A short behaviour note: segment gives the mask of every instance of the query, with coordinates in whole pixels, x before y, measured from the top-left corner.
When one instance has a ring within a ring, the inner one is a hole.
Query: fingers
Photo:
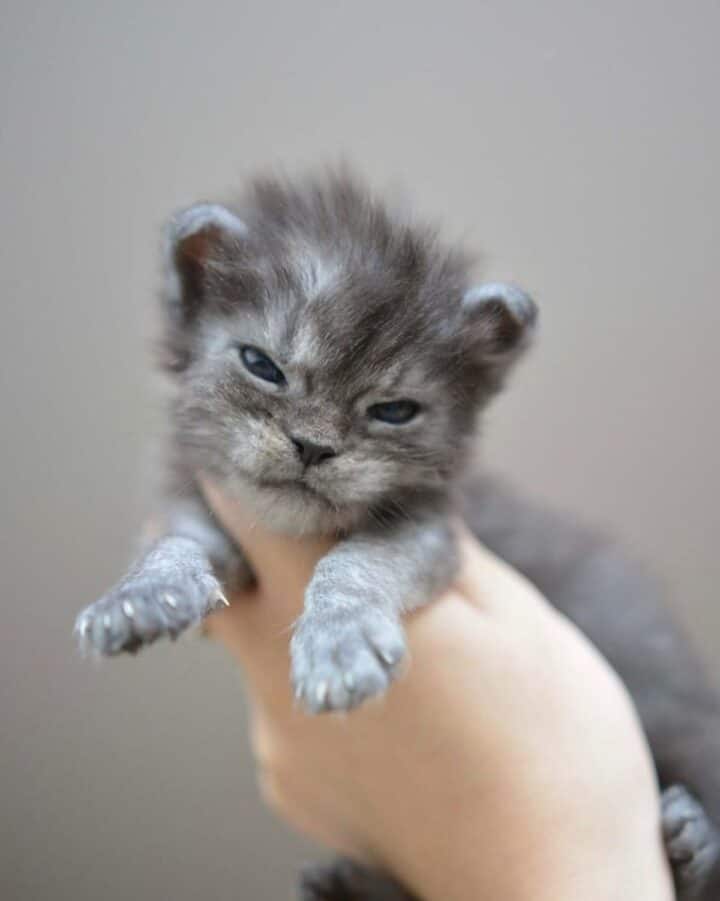
[[[216,634],[230,628],[248,630],[248,618],[253,617],[254,630],[289,634],[303,609],[305,587],[311,579],[316,564],[334,543],[330,537],[314,536],[293,537],[269,531],[260,523],[236,500],[227,497],[211,480],[202,479],[201,485],[207,501],[224,527],[242,548],[258,578],[257,594],[263,601],[258,604],[239,603],[217,617],[217,624],[225,627],[218,630],[211,624],[209,631]],[[527,580],[478,541],[463,523],[456,524],[459,543],[461,566],[454,585],[461,597],[477,612],[502,621],[531,618],[544,606],[542,596]]]
[[[211,480],[202,479],[201,485],[207,501],[223,525],[243,549],[259,579],[260,592],[265,597],[271,597],[275,603],[287,604],[301,612],[302,595],[317,562],[335,542],[327,536],[288,536],[269,531],[250,514],[238,501],[228,498]],[[488,612],[516,609],[518,605],[531,604],[539,599],[539,594],[529,582],[477,540],[463,523],[457,522],[456,527],[459,541],[461,565],[455,584],[466,601],[476,608]]]

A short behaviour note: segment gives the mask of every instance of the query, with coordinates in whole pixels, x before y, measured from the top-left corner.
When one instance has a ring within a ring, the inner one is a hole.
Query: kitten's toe
[[[296,697],[308,711],[315,714],[325,711],[341,711],[348,710],[353,706],[351,695],[345,684],[342,673],[335,667],[331,665],[318,667],[308,675],[304,681],[296,683]]]
[[[372,611],[359,614],[355,610],[351,615],[346,612],[332,616],[303,615],[291,642],[292,676],[297,698],[313,713],[350,710],[369,698],[382,694],[394,677],[405,652],[404,638],[401,627],[386,617]]]
[[[168,583],[140,576],[123,582],[104,597],[81,612],[77,619],[74,632],[80,649],[84,654],[93,653],[110,656],[123,652],[135,653],[142,645],[151,643],[163,635],[174,638],[191,625],[197,622],[210,612],[227,604],[216,579],[211,574],[203,573],[196,578],[185,580],[182,584]]]
[[[93,652],[104,654],[112,654],[118,649],[130,643],[132,632],[131,624],[123,608],[123,603],[132,613],[132,606],[129,601],[118,603],[110,603],[107,599],[102,599],[81,612],[77,618],[74,631],[80,650],[85,654]]]
[[[377,656],[382,662],[385,669],[392,674],[405,656],[406,648],[404,633],[400,625],[396,622],[382,615],[377,615],[363,620],[363,629],[367,642]]]
[[[673,869],[678,895],[683,900],[699,897],[715,864],[720,856],[720,836],[717,829],[707,816],[703,807],[684,786],[675,785],[665,790],[662,796],[662,828],[667,853]]]

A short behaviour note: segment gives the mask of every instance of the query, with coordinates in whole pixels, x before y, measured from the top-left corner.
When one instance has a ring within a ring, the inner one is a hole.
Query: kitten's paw
[[[125,651],[133,653],[144,644],[148,644],[165,635],[173,638],[208,614],[228,604],[215,577],[209,573],[201,570],[195,573],[183,573],[183,579],[170,581],[161,578],[159,573],[136,574],[121,583],[104,597],[81,612],[76,620],[75,633],[80,649],[85,653],[93,652],[105,655],[114,655]]]
[[[318,865],[306,868],[301,875],[300,894],[301,901],[413,901],[414,897],[409,894],[396,882],[385,874],[362,866],[347,858],[339,858],[330,865]]]
[[[720,855],[720,836],[717,829],[707,816],[703,807],[684,786],[676,785],[665,790],[662,795],[662,828],[667,853],[673,869],[678,898],[682,901],[700,896],[708,877]]]
[[[405,653],[405,641],[401,625],[389,617],[373,609],[359,609],[355,606],[326,613],[306,613],[300,618],[291,642],[292,679],[297,698],[313,713],[349,710],[371,697],[382,694],[395,676]]]

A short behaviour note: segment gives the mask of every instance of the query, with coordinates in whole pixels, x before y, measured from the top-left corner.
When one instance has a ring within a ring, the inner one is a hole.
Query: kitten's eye
[[[243,362],[248,371],[260,379],[276,384],[286,384],[286,379],[282,372],[269,357],[257,348],[253,346],[245,345],[240,348],[240,355]]]
[[[368,415],[372,418],[389,424],[398,425],[406,424],[416,416],[420,409],[419,404],[411,400],[399,400],[390,402],[378,403],[370,406],[367,411]]]

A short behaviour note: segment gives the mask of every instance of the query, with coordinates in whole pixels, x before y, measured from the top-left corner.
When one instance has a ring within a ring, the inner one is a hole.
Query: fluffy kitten
[[[468,257],[439,243],[432,232],[392,212],[344,173],[300,181],[258,180],[229,206],[202,204],[179,213],[166,229],[164,366],[174,381],[168,488],[163,507],[164,532],[112,591],[80,614],[75,628],[82,646],[105,654],[132,651],[162,635],[175,635],[224,602],[221,585],[253,578],[241,551],[218,526],[197,488],[196,473],[207,472],[272,528],[283,531],[332,533],[341,539],[317,565],[290,645],[294,692],[311,711],[346,710],[387,689],[405,652],[401,614],[427,601],[451,581],[457,559],[447,513],[458,504],[477,536],[526,574],[594,640],[623,676],[635,699],[652,744],[663,788],[680,783],[663,794],[666,840],[682,899],[717,890],[719,842],[714,825],[720,815],[720,720],[718,704],[643,577],[600,538],[524,505],[487,478],[462,482],[479,415],[529,341],[537,315],[533,301],[516,287],[500,284],[472,286]],[[403,897],[402,889],[379,877],[344,863],[325,875],[307,877],[306,897]]]

